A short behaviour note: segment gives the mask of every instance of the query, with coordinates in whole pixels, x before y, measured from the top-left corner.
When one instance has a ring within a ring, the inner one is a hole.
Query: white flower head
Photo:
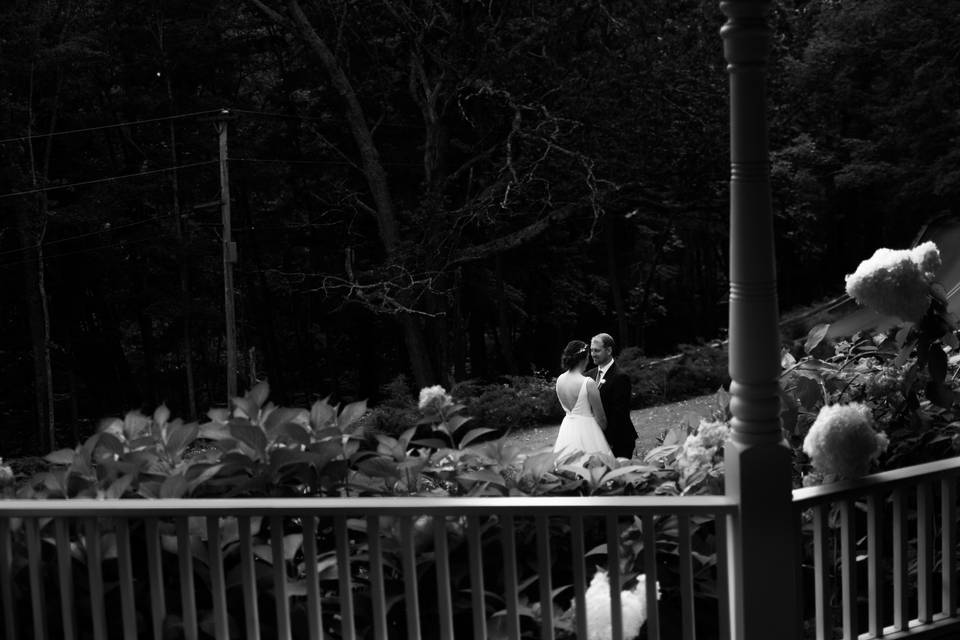
[[[15,475],[12,469],[9,465],[3,464],[3,459],[0,457],[0,487],[4,487],[13,484],[15,479]]]
[[[916,322],[922,319],[930,304],[930,286],[941,263],[939,250],[933,242],[928,241],[912,249],[905,250],[877,249],[870,258],[861,262],[854,273],[846,276],[846,292],[858,302],[882,314],[894,316],[906,321]]]
[[[855,402],[845,405],[829,405],[822,407],[803,443],[803,451],[811,457],[814,469],[825,474],[832,474],[847,478],[859,477],[867,474],[871,463],[886,449],[888,442],[887,436],[874,430],[871,411],[867,406]]]
[[[606,571],[598,567],[585,594],[586,598],[588,640],[608,640],[612,637],[611,606],[609,577]],[[637,584],[631,591],[621,591],[621,601],[623,630],[622,637],[626,640],[632,640],[638,636],[641,627],[647,618],[647,599],[645,574],[637,577]],[[659,599],[659,584],[657,584],[657,598]]]
[[[452,405],[452,398],[441,385],[434,385],[434,386],[422,388],[420,392],[418,406],[421,411],[426,411],[431,410],[438,411],[441,407]]]

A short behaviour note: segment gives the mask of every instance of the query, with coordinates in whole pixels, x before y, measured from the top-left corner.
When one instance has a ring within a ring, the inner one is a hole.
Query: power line
[[[0,144],[33,140],[42,138],[103,130],[113,128],[158,122],[162,121],[206,115],[219,112],[219,110],[210,110],[204,111],[140,120],[117,123],[109,125],[105,125],[69,130],[4,139],[0,140]]]
[[[329,123],[334,121],[343,123],[343,118],[308,116],[304,116],[262,111],[257,111],[242,109],[230,108],[231,113],[291,120],[310,121]],[[418,129],[424,129],[424,124],[408,123],[381,123],[376,126]]]
[[[105,228],[94,231],[44,242],[40,244],[36,244],[25,247],[0,252],[0,257],[28,251],[36,248],[40,246],[46,247],[100,234],[107,233],[140,225],[159,220],[165,217],[159,215],[141,220],[115,226],[111,224],[109,228]]]
[[[258,158],[236,157],[229,157],[230,161],[257,163],[296,164],[327,165],[339,165],[355,167],[358,166],[352,162],[337,160],[310,160],[288,159],[272,159]],[[415,167],[420,168],[423,164],[413,163],[385,162],[379,163],[385,166]]]
[[[150,235],[148,237],[133,239],[126,239],[110,244],[106,244],[48,256],[43,257],[45,262],[56,259],[69,256],[115,248],[124,245],[138,244],[156,239]],[[5,268],[27,263],[29,261],[34,261],[38,258],[32,257],[0,263],[0,268]]]
[[[198,162],[129,174],[65,184],[43,187],[35,189],[3,194],[0,194],[0,199],[33,194],[50,191],[113,181],[150,175],[182,169],[213,164],[217,164],[218,160],[210,160]]]

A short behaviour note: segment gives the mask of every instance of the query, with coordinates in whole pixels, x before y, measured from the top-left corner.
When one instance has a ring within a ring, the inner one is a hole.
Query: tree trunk
[[[28,210],[21,209],[18,224],[23,245],[29,254],[25,265],[25,284],[28,304],[33,356],[35,397],[38,422],[38,441],[41,449],[52,449],[56,447],[52,365],[50,350],[50,317],[45,282],[45,271],[43,245],[48,215],[48,201],[45,193],[39,192],[36,199],[35,219],[31,220]],[[37,189],[47,178],[53,137],[46,138],[43,157],[39,167],[33,152],[32,141],[27,143],[32,187]],[[49,131],[53,132],[56,128],[59,94],[62,78],[59,71],[52,103]],[[33,100],[33,88],[34,71],[31,65],[28,101],[28,136],[32,136],[34,119]]]
[[[37,215],[37,210],[20,209],[17,217],[22,246],[25,250],[23,280],[31,344],[35,414],[37,430],[37,444],[41,451],[53,449],[50,429],[54,417],[53,412],[48,335],[49,325],[47,314],[43,284],[43,253],[31,214]]]
[[[453,335],[452,344],[452,355],[454,371],[454,382],[466,379],[466,354],[465,333],[466,329],[463,322],[461,269],[457,269],[455,273],[454,294],[454,305],[452,311],[452,320],[451,327]]]
[[[317,58],[329,76],[333,86],[344,102],[344,114],[354,141],[358,149],[364,174],[374,205],[373,209],[378,227],[380,241],[386,253],[388,265],[397,264],[397,251],[399,244],[399,234],[394,205],[385,172],[362,106],[350,81],[333,52],[310,22],[297,0],[286,0],[288,18],[271,9],[259,0],[250,0],[253,4],[272,20],[278,24],[292,28]],[[428,386],[436,380],[424,334],[415,317],[408,313],[401,313],[399,319],[403,329],[405,343],[415,381],[420,386]]]
[[[497,254],[495,258],[495,266],[497,293],[497,304],[498,316],[497,331],[499,347],[506,371],[512,375],[516,375],[518,371],[514,350],[511,328],[509,322],[508,304],[506,299],[503,272],[503,259],[502,254]]]
[[[628,345],[630,338],[628,331],[628,322],[625,305],[620,284],[616,255],[616,238],[615,219],[608,216],[604,225],[604,236],[606,248],[609,284],[611,291],[617,326],[616,342],[621,350]]]
[[[182,357],[183,357],[187,401],[186,420],[196,419],[197,403],[192,350],[192,333],[191,320],[192,308],[190,288],[188,255],[186,250],[181,213],[179,181],[178,172],[175,170],[170,172],[171,178],[171,204],[177,242],[179,289],[181,312]],[[176,144],[176,135],[173,119],[168,124],[170,146],[171,166],[177,166],[179,161]],[[167,95],[172,114],[176,112],[169,74],[165,74]]]

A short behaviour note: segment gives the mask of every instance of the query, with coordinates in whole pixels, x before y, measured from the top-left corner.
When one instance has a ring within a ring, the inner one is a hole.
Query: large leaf
[[[487,427],[473,429],[466,433],[460,443],[460,447],[465,447],[474,440],[488,433],[495,432],[495,429]]]
[[[249,446],[256,455],[263,459],[268,444],[266,436],[260,427],[249,424],[231,424],[229,430],[233,438]]]
[[[494,471],[487,469],[482,469],[457,475],[457,479],[462,481],[463,480],[489,483],[504,487],[506,486],[504,478]]]
[[[363,473],[371,477],[377,477],[391,479],[397,479],[402,476],[395,461],[383,457],[379,457],[368,458],[358,463],[357,468]]]
[[[306,428],[297,422],[287,422],[274,429],[271,435],[272,441],[278,443],[294,443],[298,445],[307,445],[310,441],[310,434]]]
[[[167,477],[162,484],[160,488],[160,498],[182,498],[187,492],[189,488],[189,483],[183,475],[179,474],[175,474]]]
[[[272,439],[276,437],[275,433],[278,428],[293,423],[300,426],[300,422],[306,423],[308,419],[307,412],[303,409],[279,407],[271,411],[266,418],[263,425],[267,433],[271,435]]]
[[[315,431],[327,426],[336,416],[336,411],[334,407],[329,404],[329,395],[328,397],[317,401],[312,405],[310,412],[310,425]]]
[[[245,397],[254,403],[259,408],[264,406],[269,395],[269,390],[270,390],[268,382],[265,380],[259,382],[245,394]]]
[[[804,350],[806,354],[810,354],[825,338],[829,330],[830,325],[827,323],[814,326],[808,333],[807,339],[804,344]]]
[[[77,453],[74,449],[70,449],[64,448],[50,453],[44,456],[44,460],[56,465],[68,465],[72,463]]]
[[[346,405],[340,413],[337,421],[338,427],[342,430],[346,430],[352,424],[365,414],[367,410],[367,404],[366,399]]]
[[[196,439],[200,429],[196,423],[182,424],[171,423],[167,425],[166,442],[166,448],[169,455],[177,457],[181,456],[184,450]]]

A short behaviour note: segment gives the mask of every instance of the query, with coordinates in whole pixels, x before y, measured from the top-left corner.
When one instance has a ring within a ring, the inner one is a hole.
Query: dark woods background
[[[727,225],[727,82],[718,31],[724,20],[714,0],[541,2],[361,0],[127,1],[11,0],[0,9],[0,414],[4,451],[18,441],[48,448],[50,424],[67,431],[105,416],[165,403],[184,419],[225,402],[222,236],[219,205],[217,109],[231,108],[229,144],[241,389],[266,377],[278,403],[304,403],[317,396],[377,400],[384,385],[404,373],[412,391],[421,385],[555,369],[564,342],[605,330],[650,356],[721,335],[726,321]],[[925,220],[941,212],[957,213],[960,184],[960,15],[956,1],[784,1],[771,8],[775,35],[769,94],[781,304],[784,311],[840,292],[843,275],[879,246],[905,247]]]

